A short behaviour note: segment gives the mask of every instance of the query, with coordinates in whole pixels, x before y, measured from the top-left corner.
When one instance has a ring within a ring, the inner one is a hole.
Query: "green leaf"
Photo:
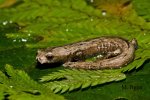
[[[24,71],[20,70],[14,70],[12,66],[8,65],[5,66],[7,67],[5,67],[7,75],[3,74],[5,73],[0,72],[0,84],[1,88],[0,90],[1,90],[0,94],[1,98],[4,98],[4,93],[7,93],[9,99],[12,100],[21,100],[19,99],[23,100],[28,99],[34,100],[36,99],[38,100],[42,100],[44,98],[47,100],[53,100],[57,98],[61,100],[63,100],[63,97],[60,96],[52,93],[53,92],[47,89],[47,88],[42,85],[41,85],[30,78]]]
[[[61,70],[58,72],[53,73],[46,76],[44,76],[41,78],[40,78],[46,87],[47,87],[54,91],[54,93],[60,92],[63,93],[69,90],[70,91],[74,90],[75,89],[82,88],[80,89],[86,88],[92,86],[97,86],[95,85],[103,84],[109,82],[118,81],[122,80],[126,78],[125,74],[124,74],[117,70],[102,70],[104,71],[99,70],[95,71],[97,70],[84,70],[80,69],[82,70],[72,69],[74,70],[70,69],[65,69],[67,70]],[[61,75],[64,80],[59,80],[57,81],[59,75]],[[51,82],[47,82],[47,81],[51,81],[50,80],[52,81]],[[54,79],[52,80],[50,79]]]

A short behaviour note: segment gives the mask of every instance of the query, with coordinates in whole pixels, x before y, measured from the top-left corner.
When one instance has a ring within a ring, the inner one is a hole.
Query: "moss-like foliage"
[[[146,21],[150,21],[150,13],[147,12],[150,12],[149,5],[150,7],[150,3],[147,3],[150,1],[146,0],[142,0],[144,1],[138,0],[133,0],[133,4],[138,15],[139,15],[145,19]]]
[[[31,1],[30,3],[26,0],[25,1],[21,3],[21,4],[9,9],[10,10],[6,9],[2,10],[2,11],[4,15],[0,16],[1,20],[9,20],[13,22],[18,24],[20,28],[18,33],[7,34],[6,33],[7,37],[15,39],[22,38],[28,40],[27,46],[32,48],[35,47],[43,47],[61,45],[81,40],[99,36],[104,35],[122,35],[122,36],[134,33],[139,33],[141,32],[140,28],[144,29],[148,27],[149,27],[148,23],[144,22],[146,21],[135,14],[137,13],[132,9],[131,4],[127,5],[126,4],[124,9],[121,5],[123,5],[124,1],[121,2],[115,1],[112,6],[112,11],[110,6],[111,2],[101,3],[99,0],[99,5],[95,7],[93,3],[89,4],[86,0],[75,0],[77,1],[71,0],[63,1],[59,0],[51,1],[52,0],[38,1],[40,0],[35,1]],[[115,12],[118,12],[118,8],[121,13],[121,11],[126,8],[125,15],[116,14]],[[36,40],[37,44],[29,41],[34,41],[32,40]],[[103,15],[103,10],[105,10],[106,15]],[[10,16],[11,13],[14,16]],[[116,5],[120,5],[121,6],[116,6]]]
[[[64,98],[58,95],[52,93],[52,91],[47,88],[43,85],[38,84],[38,83],[30,78],[24,71],[18,70],[14,70],[12,66],[8,65],[6,65],[5,70],[6,68],[6,72],[4,73],[0,71],[0,100],[4,100],[2,98],[13,100],[24,100],[28,99],[33,100],[44,100],[42,99],[50,100],[54,100],[58,99],[60,100],[64,100]]]
[[[5,80],[1,80],[1,84],[0,99],[2,99],[9,94],[9,99],[14,99],[19,94],[19,99],[37,97],[41,98],[48,97],[47,95],[51,95],[55,97],[51,90],[55,92],[59,92],[63,93],[69,91],[79,88],[85,88],[109,82],[118,81],[122,80],[126,78],[124,72],[128,72],[132,70],[137,69],[143,65],[145,61],[150,60],[150,25],[149,18],[150,20],[149,9],[149,0],[140,1],[140,0],[99,0],[84,0],[19,0],[0,0],[0,30],[1,34],[0,41],[0,54],[1,59],[0,64],[5,64],[9,62],[13,64],[17,62],[23,66],[30,66],[31,62],[36,62],[33,60],[36,56],[32,52],[36,53],[36,49],[40,48],[44,48],[54,46],[61,46],[66,44],[73,43],[79,41],[102,36],[119,36],[125,38],[129,40],[136,38],[138,42],[138,50],[136,50],[135,59],[132,63],[120,69],[114,70],[98,70],[96,71],[68,69],[61,70],[57,72],[51,73],[49,75],[41,76],[42,85],[34,81],[27,76],[27,74],[22,71],[15,70],[10,67],[6,67],[7,73],[10,77],[1,72],[1,77]],[[41,95],[35,96],[34,93],[41,93]],[[35,49],[29,53],[27,52],[31,49]],[[26,53],[22,53],[21,49],[28,53]],[[10,57],[7,58],[7,51]],[[29,84],[25,87],[24,84]],[[15,53],[17,49],[19,52]],[[33,91],[38,90],[40,91]]]

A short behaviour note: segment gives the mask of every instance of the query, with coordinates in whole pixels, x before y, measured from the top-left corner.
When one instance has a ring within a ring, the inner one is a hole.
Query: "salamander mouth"
[[[39,63],[44,64],[49,62],[46,57],[36,57],[36,59]]]

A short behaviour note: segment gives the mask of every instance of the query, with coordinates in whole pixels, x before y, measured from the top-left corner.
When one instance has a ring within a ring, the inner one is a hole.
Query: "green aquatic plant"
[[[0,67],[2,68],[4,64],[9,63],[16,66],[20,65],[25,70],[24,66],[31,66],[31,64],[35,63],[35,55],[37,49],[55,46],[59,46],[84,40],[102,36],[119,36],[125,38],[129,40],[136,38],[138,42],[138,48],[135,53],[135,58],[133,62],[126,66],[120,69],[112,70],[114,69],[106,70],[97,70],[92,71],[88,70],[64,69],[53,72],[49,74],[45,71],[45,75],[39,75],[41,83],[32,80],[24,71],[12,69],[8,64],[6,70],[6,74],[1,72],[0,79],[3,78],[0,82],[1,83],[0,99],[7,97],[10,99],[18,98],[22,100],[24,97],[33,98],[40,98],[49,97],[51,95],[55,97],[59,96],[52,93],[53,90],[56,93],[62,93],[76,89],[81,89],[106,83],[120,81],[126,79],[125,71],[127,73],[136,69],[140,68],[146,61],[150,59],[150,21],[149,7],[150,5],[149,0],[139,1],[141,0],[133,0],[132,2],[129,0],[106,0],[108,1],[100,0],[95,0],[92,3],[91,0],[25,0],[5,0],[7,1],[2,0],[0,3],[0,30],[1,34],[0,41],[0,58],[1,56]],[[37,93],[41,93],[41,95],[34,95]],[[25,84],[29,84],[25,87],[24,86]],[[10,76],[12,77],[8,77],[7,74]]]
[[[19,5],[9,9],[10,10],[6,9],[2,10],[2,11],[4,15],[0,17],[1,20],[9,20],[13,22],[18,24],[19,28],[20,26],[19,32],[11,33],[11,32],[5,35],[9,38],[17,39],[18,37],[27,39],[28,40],[26,44],[27,47],[34,48],[62,45],[68,43],[70,43],[78,41],[85,39],[96,37],[104,35],[119,35],[117,34],[124,36],[124,34],[140,33],[141,32],[140,27],[145,28],[149,27],[145,21],[137,15],[135,11],[129,7],[130,9],[125,12],[128,12],[129,14],[125,16],[110,15],[113,11],[109,11],[107,7],[101,8],[94,8],[94,6],[87,3],[86,0],[75,0],[77,1],[69,0],[65,1],[57,0],[53,1],[49,0],[45,0],[44,4],[38,0],[29,2],[25,0],[24,2]],[[107,15],[103,15],[103,9],[108,10]],[[37,43],[28,41],[37,40]],[[10,12],[13,16],[9,16]],[[115,8],[114,11],[118,9],[119,8]],[[40,41],[38,41],[38,40],[39,38],[40,37]],[[107,5],[107,1],[105,5],[103,6]],[[139,19],[135,21],[134,19]]]
[[[64,100],[64,98],[60,96],[53,93],[52,92],[52,91],[45,87],[45,86],[38,83],[29,77],[25,72],[21,70],[17,70],[13,69],[13,67],[9,65],[6,65],[5,69],[7,70],[4,72],[0,71],[0,100],[6,99],[13,100],[24,100],[28,99],[33,100],[44,100],[42,99],[50,100],[54,100],[58,99],[60,100]]]
[[[59,72],[55,72],[46,76],[42,76],[44,77],[40,78],[40,82],[48,82],[44,84],[44,85],[54,91],[54,93],[60,92],[63,93],[67,91],[70,91],[81,88],[82,89],[92,86],[96,86],[97,85],[106,83],[111,82],[118,81],[122,80],[126,78],[125,74],[121,73],[117,70],[85,70],[79,69],[81,70],[73,69],[67,69],[63,70],[59,70]],[[60,79],[61,79],[61,81],[56,81]]]

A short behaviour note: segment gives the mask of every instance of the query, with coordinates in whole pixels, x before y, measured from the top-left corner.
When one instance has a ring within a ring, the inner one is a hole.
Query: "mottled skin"
[[[137,44],[135,39],[134,39],[130,42],[122,38],[114,37],[100,37],[102,38],[98,38],[81,42],[76,43],[58,47],[50,48],[48,48],[44,50],[38,50],[38,53],[36,58],[41,64],[48,63],[56,63],[60,62],[65,64],[62,65],[65,67],[77,68],[90,69],[95,69],[114,68],[119,68],[131,62],[134,58],[134,54],[135,48]],[[104,55],[106,56],[102,59],[98,59],[95,61],[85,62],[84,60],[87,58],[98,55],[100,54]]]

